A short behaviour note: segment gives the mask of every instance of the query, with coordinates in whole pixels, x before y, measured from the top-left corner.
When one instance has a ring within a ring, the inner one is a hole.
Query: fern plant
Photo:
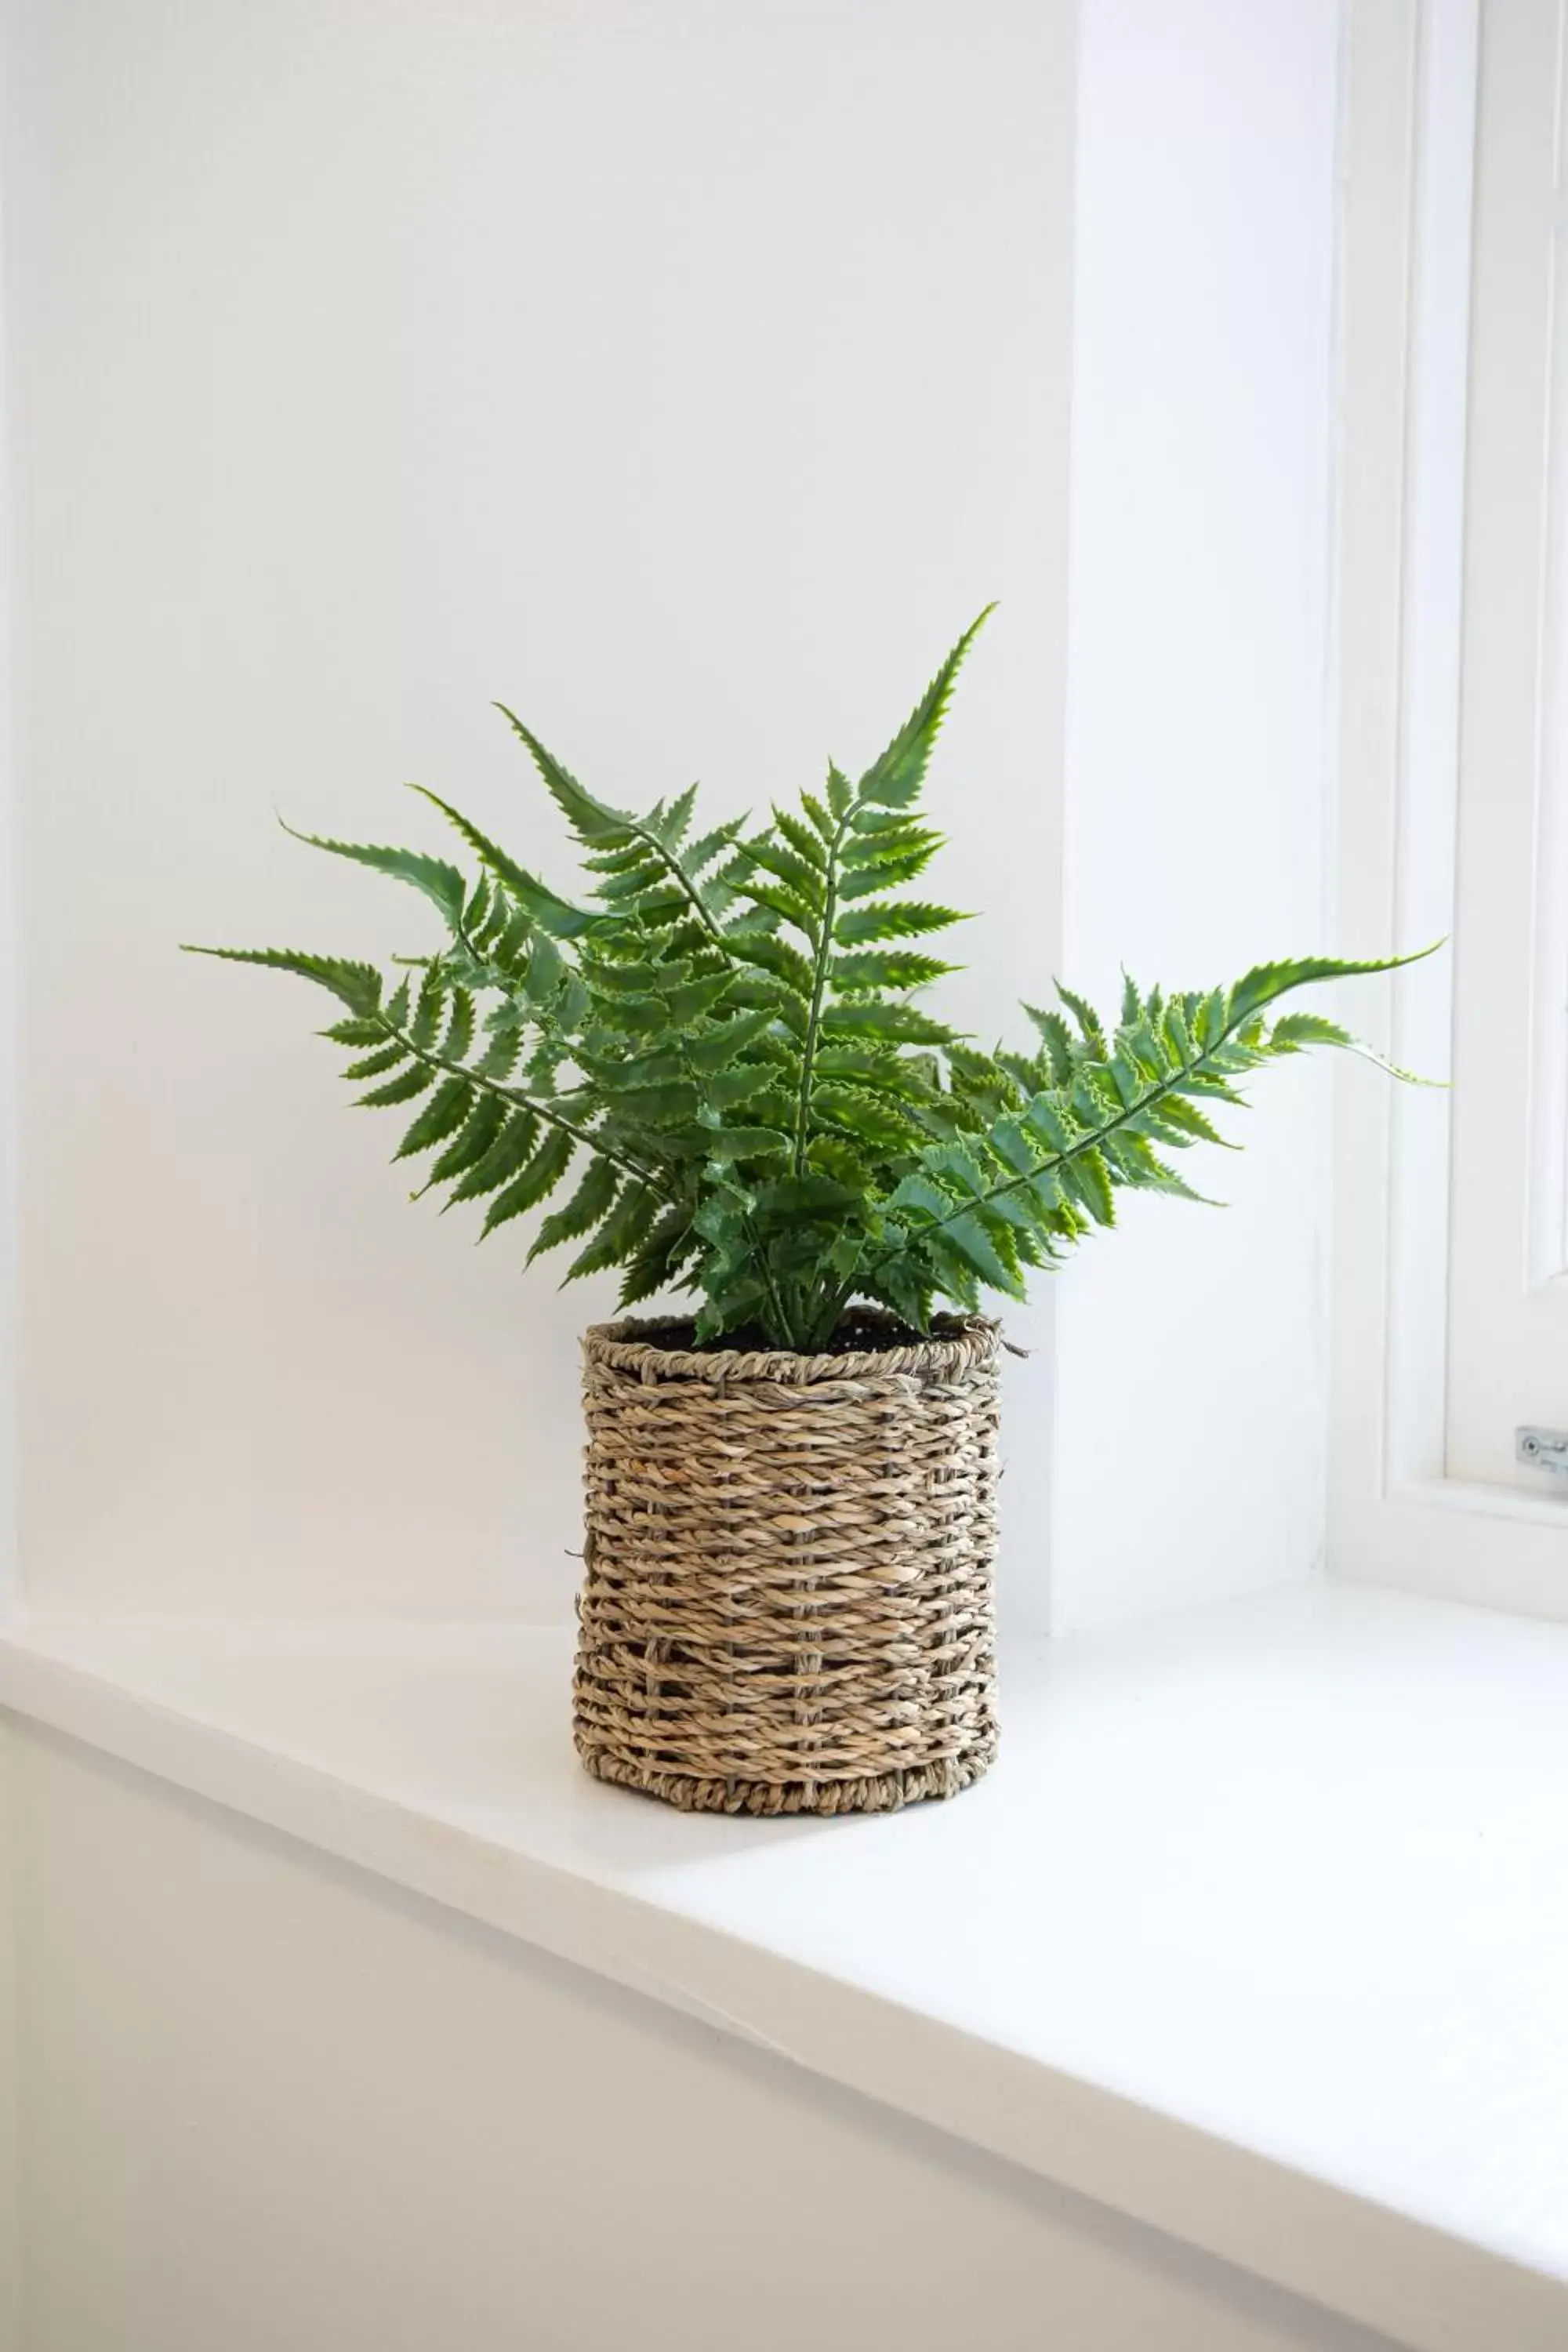
[[[566,1279],[617,1268],[626,1307],[673,1289],[695,1294],[698,1343],[749,1330],[784,1349],[823,1349],[853,1301],[874,1301],[921,1331],[940,1300],[973,1311],[986,1290],[1021,1299],[1028,1274],[1056,1265],[1092,1227],[1114,1223],[1119,1190],[1152,1190],[1198,1199],[1167,1156],[1221,1138],[1211,1119],[1251,1071],[1311,1046],[1357,1044],[1316,1012],[1274,1013],[1279,1001],[1307,983],[1391,968],[1403,958],[1353,963],[1324,957],[1260,964],[1232,985],[1178,994],[1126,984],[1114,1023],[1064,987],[1058,1009],[1025,1008],[1034,1034],[1026,1047],[986,1049],[946,1025],[917,999],[953,968],[924,945],[962,918],[912,890],[942,842],[920,808],[931,749],[982,614],[953,648],[903,726],[857,782],[830,765],[823,791],[759,824],[744,818],[697,832],[695,787],[638,816],[607,805],[578,782],[515,714],[503,710],[580,845],[590,881],[584,903],[563,898],[447,803],[425,791],[469,853],[468,867],[418,851],[297,836],[418,890],[439,917],[439,944],[384,974],[369,964],[285,949],[193,950],[301,975],[336,998],[341,1016],[322,1034],[350,1055],[346,1075],[363,1106],[413,1110],[395,1157],[426,1163],[420,1192],[483,1205],[483,1235],[547,1204],[527,1255],[571,1246]]]

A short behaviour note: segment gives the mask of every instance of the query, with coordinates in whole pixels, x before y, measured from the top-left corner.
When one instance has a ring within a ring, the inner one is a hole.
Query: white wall
[[[16,868],[15,815],[16,812],[13,532],[9,383],[12,363],[5,278],[5,174],[0,164],[0,1612],[14,1604],[17,1584],[17,1403],[16,1333],[18,1309],[17,1190],[18,887]],[[5,88],[0,76],[0,142],[5,138]]]
[[[632,2341],[652,2352],[781,2352],[807,2341],[826,2351],[948,2352],[957,2344],[1038,2352],[1373,2352],[1373,2338],[707,2029],[524,1950],[40,1731],[17,1734],[25,1790],[26,1994],[29,2053],[29,2352],[603,2352]]]
[[[304,986],[179,959],[180,938],[383,950],[422,940],[417,902],[290,845],[271,815],[370,839],[427,832],[400,779],[443,788],[564,879],[563,849],[489,698],[510,699],[607,795],[646,801],[700,774],[726,811],[873,754],[958,631],[989,596],[1003,599],[942,757],[933,803],[958,835],[946,881],[992,920],[958,1005],[985,1028],[1055,960],[1068,402],[1072,11],[1068,0],[814,0],[766,9],[716,0],[520,0],[456,10],[420,0],[17,0],[6,20],[5,212],[16,372],[23,691],[19,822],[25,930],[25,1555],[35,1606],[559,1616],[576,1576],[576,1331],[609,1297],[521,1278],[515,1239],[472,1251],[458,1221],[406,1207],[388,1124],[352,1115]],[[1043,1593],[1045,1354],[1012,1373],[1014,1583]]]
[[[521,1247],[406,1206],[386,1123],[351,1116],[304,987],[177,959],[176,938],[289,939],[372,952],[422,938],[416,903],[287,843],[270,813],[373,838],[422,828],[401,777],[445,786],[564,879],[563,846],[488,700],[514,698],[593,782],[633,800],[700,773],[728,809],[874,750],[962,621],[1000,593],[937,772],[953,896],[989,913],[958,1006],[984,1031],[1058,971],[1106,993],[1120,964],[1191,982],[1326,938],[1322,851],[1335,12],[1313,0],[1087,0],[1073,193],[1073,10],[1006,0],[844,0],[782,10],[527,0],[458,16],[420,5],[18,0],[7,21],[5,211],[18,488],[20,894],[25,903],[25,1551],[37,1605],[559,1616],[575,1577],[575,1333],[610,1294],[518,1276]],[[1247,1158],[1203,1164],[1228,1216],[1142,1202],[1013,1328],[1037,1352],[1011,1369],[1004,1594],[1016,1622],[1044,1618],[1048,1513],[1058,1626],[1308,1571],[1321,1545],[1326,1088],[1309,1069],[1266,1081]],[[1055,1498],[1047,1482],[1052,1309],[1060,1303]],[[1071,670],[1064,920],[1060,746],[1065,661]],[[1071,387],[1071,648],[1063,595]]]
[[[4,191],[25,612],[18,817],[25,933],[26,1573],[36,1606],[558,1615],[575,1574],[575,1328],[601,1308],[405,1206],[385,1133],[348,1116],[302,989],[180,961],[176,938],[283,939],[373,952],[401,933],[398,899],[277,837],[270,813],[372,838],[417,827],[393,787],[418,774],[564,875],[559,846],[487,701],[515,698],[592,782],[631,799],[702,774],[728,809],[874,751],[958,625],[1000,594],[937,774],[954,895],[994,919],[960,1002],[979,1026],[1063,974],[1104,990],[1121,956],[1177,982],[1322,938],[1321,782],[1334,11],[1305,0],[1088,0],[1075,233],[1068,0],[806,0],[770,10],[710,0],[514,0],[458,11],[414,0],[14,0],[5,26]],[[1352,2352],[1367,2339],[1016,2176],[34,1732],[18,1732],[31,2352],[428,2352],[428,2346],[779,2343],[1050,2344],[1065,2352]],[[1305,1570],[1320,1526],[1322,1094],[1310,1075],[1271,1081],[1250,1157],[1211,1172],[1237,1203],[1227,1219],[1146,1203],[1058,1285],[1058,1622]],[[1049,1346],[1010,1372],[1009,1600],[1026,1618],[1043,1596]],[[1068,394],[1075,371],[1070,885],[1058,937]],[[0,2280],[6,2189],[5,1999],[0,1990]]]
[[[21,2352],[21,2214],[20,2210],[21,2052],[17,2010],[17,1971],[19,1932],[14,1832],[16,1819],[15,1779],[16,1770],[14,1725],[9,1716],[0,1715],[0,2352]]]
[[[9,431],[5,370],[9,359],[4,303],[3,246],[0,239],[0,1616],[13,1607],[16,1595],[16,1196],[17,981],[16,902],[12,823],[15,803],[11,731],[13,705]],[[11,1725],[0,1717],[0,2352],[16,2352],[20,2341],[19,2102],[21,2054],[16,2019],[16,1976],[18,1946],[13,1844],[14,1797]]]
[[[1319,0],[1087,0],[1080,34],[1064,977],[1113,999],[1123,960],[1144,985],[1212,986],[1258,960],[1329,946],[1324,847],[1337,12]],[[1192,1155],[1192,1180],[1232,1203],[1225,1215],[1153,1198],[1126,1204],[1122,1232],[1084,1249],[1059,1287],[1053,1582],[1055,1623],[1063,1627],[1298,1577],[1318,1563],[1322,1524],[1329,1094],[1326,1071],[1303,1067],[1266,1076],[1250,1118],[1231,1119],[1247,1156]]]

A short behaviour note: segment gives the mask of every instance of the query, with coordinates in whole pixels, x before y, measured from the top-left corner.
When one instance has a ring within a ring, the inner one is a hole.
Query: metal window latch
[[[1568,1432],[1521,1425],[1516,1431],[1516,1460],[1533,1468],[1543,1469],[1557,1475],[1568,1477]]]

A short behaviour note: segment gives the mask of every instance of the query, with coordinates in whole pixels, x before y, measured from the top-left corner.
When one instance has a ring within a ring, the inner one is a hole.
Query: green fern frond
[[[837,918],[833,935],[837,944],[847,947],[895,939],[924,936],[968,919],[961,913],[929,902],[908,900],[879,900],[850,908]]]
[[[872,767],[861,778],[858,792],[860,801],[891,808],[906,808],[918,797],[962,665],[977,635],[995,607],[988,604],[953,647],[906,722]]]
[[[579,939],[593,926],[593,915],[571,906],[521,866],[462,814],[426,786],[414,785],[410,787],[440,811],[480,859],[493,879],[502,884],[517,903],[519,909],[546,932],[562,939]]]
[[[496,705],[528,750],[542,778],[581,844],[597,854],[591,862],[604,877],[598,894],[614,904],[632,903],[646,924],[652,917],[688,913],[717,945],[723,891],[702,874],[741,831],[741,822],[714,830],[685,852],[681,846],[696,803],[697,786],[689,787],[670,807],[641,819],[609,805],[586,790],[509,708]]]
[[[615,1170],[601,1158],[592,1160],[571,1200],[543,1221],[527,1255],[530,1262],[543,1252],[588,1233],[606,1216],[615,1201],[620,1181]]]
[[[405,1133],[394,1158],[400,1160],[416,1155],[447,1140],[464,1124],[473,1102],[473,1088],[468,1079],[452,1076],[441,1082]]]
[[[373,966],[284,949],[247,950],[200,946],[187,943],[183,951],[290,972],[315,982],[338,998],[357,1017],[368,1019],[375,1014],[381,1000],[381,976]]]
[[[480,1238],[485,1238],[501,1225],[542,1202],[553,1191],[566,1172],[573,1156],[573,1140],[560,1129],[553,1129],[516,1177],[497,1195],[486,1214]]]
[[[574,1171],[574,1189],[535,1226],[527,1258],[575,1243],[565,1281],[616,1272],[623,1306],[685,1290],[701,1344],[754,1325],[772,1345],[824,1348],[854,1299],[872,1300],[922,1330],[941,1301],[971,1312],[991,1293],[1019,1299],[1032,1273],[1058,1265],[1089,1233],[1112,1225],[1126,1191],[1201,1199],[1172,1158],[1226,1139],[1218,1124],[1256,1070],[1314,1047],[1372,1051],[1316,1010],[1276,1010],[1297,989],[1399,966],[1318,957],[1258,965],[1229,987],[1145,993],[1125,974],[1114,1023],[1066,986],[1058,1010],[1024,1006],[1032,1034],[987,1051],[910,1000],[953,968],[915,942],[964,919],[939,902],[904,895],[943,845],[918,806],[953,685],[984,614],[952,651],[908,719],[858,782],[830,765],[825,787],[758,825],[742,817],[698,833],[695,786],[637,816],[590,793],[513,713],[500,706],[582,850],[592,904],[566,900],[438,794],[416,787],[460,837],[475,870],[419,851],[295,836],[421,893],[440,915],[445,940],[385,980],[373,965],[282,949],[193,950],[297,974],[331,993],[339,1012],[324,1034],[348,1055],[345,1076],[366,1108],[415,1107],[395,1156],[430,1159],[420,1192],[440,1194],[443,1209],[481,1203],[480,1238],[544,1207]]]
[[[450,929],[459,929],[468,897],[468,886],[461,870],[445,861],[405,849],[348,843],[300,832],[279,818],[281,829],[298,841],[401,880],[417,889],[436,906]]]

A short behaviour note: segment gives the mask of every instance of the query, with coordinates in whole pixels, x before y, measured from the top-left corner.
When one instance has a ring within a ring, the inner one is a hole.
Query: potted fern
[[[637,817],[595,798],[510,711],[505,714],[582,847],[587,898],[568,901],[431,792],[469,856],[466,867],[421,852],[300,836],[422,892],[439,918],[439,944],[402,971],[288,950],[196,950],[303,976],[338,1001],[331,1039],[363,1104],[412,1113],[395,1157],[427,1163],[423,1190],[479,1205],[486,1235],[549,1203],[527,1255],[570,1247],[566,1278],[618,1271],[622,1310],[677,1291],[694,1299],[690,1315],[596,1325],[585,1337],[586,1534],[574,1707],[576,1746],[590,1772],[690,1808],[760,1812],[885,1809],[963,1790],[995,1756],[992,1576],[996,1519],[999,1331],[983,1295],[1012,1297],[1113,1215],[1121,1188],[1195,1197],[1169,1156],[1217,1136],[1211,1118],[1251,1071],[1308,1047],[1354,1043],[1319,1013],[1275,1010],[1303,984],[1393,966],[1319,957],[1258,966],[1231,986],[1180,994],[1127,985],[1113,1023],[1063,988],[1060,1011],[1028,1008],[1029,1043],[990,1050],[957,1034],[920,1000],[952,968],[925,944],[960,919],[911,890],[942,842],[920,809],[926,771],[956,677],[984,614],[951,653],[905,724],[857,782],[837,770],[794,811],[697,828],[694,788]]]

